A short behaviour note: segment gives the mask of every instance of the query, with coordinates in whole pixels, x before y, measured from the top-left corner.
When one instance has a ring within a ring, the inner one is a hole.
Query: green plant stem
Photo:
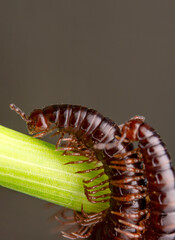
[[[103,203],[93,204],[88,201],[84,193],[83,183],[83,179],[87,180],[97,175],[101,171],[81,174],[76,174],[77,171],[93,168],[94,164],[75,164],[65,165],[67,162],[85,159],[85,157],[79,156],[63,156],[61,151],[55,151],[55,146],[46,142],[34,138],[4,127],[0,125],[0,185],[4,187],[24,193],[56,204],[80,211],[82,203],[85,211],[88,212],[98,212],[108,207],[108,203]],[[87,186],[95,185],[107,178],[106,175],[90,184]],[[105,194],[110,190],[106,190]]]

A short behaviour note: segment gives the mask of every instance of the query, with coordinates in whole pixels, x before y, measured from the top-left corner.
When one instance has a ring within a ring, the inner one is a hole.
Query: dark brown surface
[[[25,125],[21,119],[10,111],[8,105],[13,102],[28,113],[33,109],[53,104],[61,103],[80,104],[95,109],[120,124],[136,114],[144,115],[148,123],[156,129],[164,140],[172,157],[175,156],[174,142],[175,130],[174,126],[175,118],[174,104],[175,100],[175,73],[174,69],[175,63],[175,1],[170,1],[110,1],[83,1],[79,0],[57,1],[28,1],[22,0],[12,1],[0,0],[0,104],[1,108],[0,123],[5,126],[22,132],[27,133]],[[50,214],[43,208],[43,202],[9,190],[1,188],[1,212],[0,231],[2,240],[43,239],[62,239],[48,233],[50,228],[45,221]]]
[[[150,218],[148,226],[148,231],[146,234],[146,239],[148,239],[150,235],[155,235],[155,239],[159,239],[159,237],[166,239],[175,239],[175,226],[174,222],[175,220],[175,205],[174,201],[175,191],[175,177],[174,170],[171,165],[171,158],[168,153],[166,146],[154,129],[148,125],[143,123],[140,127],[138,132],[138,136],[141,150],[140,150],[143,155],[144,160],[145,164],[145,169],[148,182],[148,190],[150,201]]]
[[[145,233],[141,239],[150,239],[150,236],[152,236],[154,240],[159,239],[170,239],[174,240],[175,236],[175,224],[174,226],[175,210],[174,196],[175,194],[175,176],[174,169],[172,166],[172,160],[168,152],[165,144],[162,140],[159,134],[151,127],[142,120],[137,117],[130,120],[124,124],[121,131],[122,135],[120,137],[125,136],[125,138],[134,141],[138,141],[139,152],[142,154],[145,165],[145,175],[148,182],[147,188],[147,192],[149,199],[148,206],[148,210],[150,215],[148,220],[146,222],[146,229]]]

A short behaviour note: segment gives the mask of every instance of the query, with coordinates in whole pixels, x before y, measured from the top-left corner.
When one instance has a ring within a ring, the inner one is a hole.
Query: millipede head
[[[41,109],[36,109],[32,111],[29,117],[25,115],[25,113],[19,108],[15,106],[17,105],[11,104],[10,103],[10,108],[15,111],[18,115],[20,115],[23,120],[27,123],[28,132],[31,134],[36,134],[40,133],[44,131],[45,132],[47,131],[50,125],[48,120],[47,119],[44,115]]]
[[[144,121],[145,119],[145,117],[137,115],[137,116],[132,117],[129,121],[123,124],[121,128],[121,133],[123,137],[129,139],[131,141],[137,141],[138,139],[137,133],[140,126]]]

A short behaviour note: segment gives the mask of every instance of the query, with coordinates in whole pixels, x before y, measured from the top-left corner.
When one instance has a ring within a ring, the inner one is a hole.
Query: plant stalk
[[[77,211],[81,211],[81,206],[83,203],[83,207],[86,212],[98,212],[108,207],[108,203],[103,203],[93,204],[88,201],[84,193],[83,180],[87,180],[92,178],[101,172],[97,171],[81,174],[76,174],[77,171],[94,168],[94,164],[75,164],[65,165],[65,163],[72,161],[78,161],[86,158],[82,156],[63,156],[61,151],[56,151],[54,145],[38,139],[20,133],[2,126],[0,126],[0,185],[4,187],[24,193],[50,202],[59,205],[73,209]],[[107,179],[107,176],[104,176],[91,183],[87,185],[89,186],[95,185]],[[108,189],[103,193],[109,193]]]

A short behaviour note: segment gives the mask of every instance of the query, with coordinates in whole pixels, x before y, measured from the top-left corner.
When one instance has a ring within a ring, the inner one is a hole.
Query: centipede
[[[81,212],[74,212],[73,220],[75,224],[79,224],[79,229],[70,233],[62,232],[63,236],[68,239],[115,240],[132,240],[137,239],[146,240],[150,239],[169,240],[175,239],[175,212],[175,204],[174,171],[172,165],[172,161],[168,153],[165,145],[155,130],[145,123],[144,117],[137,116],[131,119],[127,122],[119,126],[114,122],[97,111],[81,106],[65,104],[59,105],[51,105],[42,109],[34,109],[28,117],[20,108],[10,103],[10,108],[20,115],[22,119],[26,122],[29,134],[40,138],[56,129],[56,133],[53,135],[60,134],[56,145],[56,150],[60,145],[67,133],[70,137],[65,139],[66,143],[63,149],[65,154],[78,155],[86,156],[86,160],[68,162],[67,164],[71,164],[96,163],[101,162],[102,166],[96,166],[92,169],[85,170],[77,173],[86,173],[101,170],[94,178],[84,181],[84,188],[85,194],[89,202],[93,203],[102,202],[109,202],[109,208],[98,213],[86,213],[82,207]],[[91,186],[87,185],[105,174],[108,176],[108,180],[102,181],[98,184]],[[110,194],[104,194],[104,190],[110,188]],[[138,142],[138,148],[134,147],[133,142]],[[60,218],[56,217],[59,223]],[[96,196],[97,191],[100,195]],[[64,213],[62,215],[64,219]]]

